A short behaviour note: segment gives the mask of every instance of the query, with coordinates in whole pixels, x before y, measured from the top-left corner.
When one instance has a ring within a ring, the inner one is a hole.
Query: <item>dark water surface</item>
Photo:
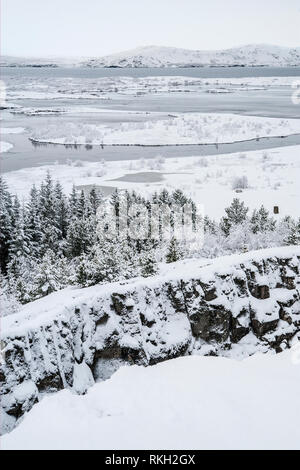
[[[157,68],[101,68],[79,67],[59,67],[55,68],[39,67],[0,67],[0,74],[2,79],[13,77],[29,77],[33,76],[37,78],[48,77],[59,78],[63,77],[82,78],[91,78],[114,77],[124,76],[133,77],[162,76],[183,76],[199,78],[230,78],[253,77],[275,77],[300,76],[300,67],[238,67],[193,67],[179,68],[175,67]]]

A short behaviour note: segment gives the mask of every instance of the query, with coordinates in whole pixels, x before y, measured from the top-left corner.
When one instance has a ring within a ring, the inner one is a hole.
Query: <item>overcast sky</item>
[[[44,56],[98,56],[146,45],[162,45],[196,49],[219,49],[252,43],[265,43],[289,46],[300,46],[300,0],[1,0],[1,55]]]

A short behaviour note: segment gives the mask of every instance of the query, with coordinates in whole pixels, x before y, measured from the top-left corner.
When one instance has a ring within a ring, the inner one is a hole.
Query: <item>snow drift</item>
[[[114,371],[124,364],[150,365],[180,356],[193,354],[242,358],[258,352],[279,352],[291,347],[293,342],[298,340],[300,329],[300,247],[293,246],[259,251],[207,261],[191,260],[165,275],[81,289],[67,289],[38,300],[23,307],[20,312],[3,318],[1,323],[3,363],[0,370],[0,381],[3,431],[9,431],[21,416],[46,393],[69,387],[82,394],[96,381],[109,378]]]
[[[175,359],[147,368],[138,366],[123,367],[107,381],[97,384],[84,396],[74,395],[68,389],[49,396],[35,406],[15,430],[1,439],[1,449],[175,449],[300,449],[299,417],[300,413],[300,386],[298,366],[292,363],[289,351],[276,355],[256,355],[243,361],[221,358],[192,356]]]

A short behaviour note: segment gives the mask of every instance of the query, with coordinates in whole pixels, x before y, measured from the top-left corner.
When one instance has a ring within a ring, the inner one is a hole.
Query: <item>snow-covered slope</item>
[[[26,57],[10,56],[6,56],[2,55],[0,59],[0,66],[5,67],[47,67],[51,68],[60,67],[67,67],[78,66],[82,62],[87,60],[86,58],[48,57]]]
[[[97,384],[84,396],[77,396],[66,390],[47,397],[34,407],[15,430],[1,439],[2,449],[200,449],[300,449],[300,429],[299,425],[300,407],[300,392],[299,365],[292,363],[292,354],[288,351],[277,355],[257,355],[241,362],[218,357],[185,357],[172,360],[147,368],[137,366],[123,367],[107,381]]]
[[[85,392],[94,382],[108,378],[112,372],[124,364],[150,365],[183,355],[218,355],[241,359],[257,352],[278,352],[291,347],[294,341],[298,341],[300,329],[300,246],[264,250],[210,260],[191,260],[172,265],[162,275],[151,278],[96,286],[84,289],[66,289],[26,305],[18,313],[1,319],[1,347],[4,359],[0,369],[1,423],[3,431],[11,429],[19,418],[45,393],[71,387],[79,393]]]
[[[300,66],[300,47],[291,48],[271,45],[259,44],[257,45],[249,45],[223,50],[193,50],[161,46],[146,46],[102,57],[78,58],[33,58],[2,56],[0,62],[0,66],[44,67],[71,66],[112,67],[188,67],[215,66]]]
[[[141,47],[133,50],[118,53],[100,58],[95,58],[86,62],[86,65],[100,67],[164,67],[177,66],[181,67],[216,66],[300,66],[300,47],[294,48],[288,48],[270,45],[248,45],[241,47],[217,51],[211,51],[191,50],[168,47],[152,46]]]

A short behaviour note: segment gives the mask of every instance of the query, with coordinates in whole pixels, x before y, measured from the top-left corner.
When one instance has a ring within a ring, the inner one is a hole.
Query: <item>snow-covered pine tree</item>
[[[182,253],[178,240],[174,237],[172,237],[168,246],[167,252],[166,255],[166,263],[172,263],[182,259]]]
[[[270,231],[274,230],[276,225],[276,221],[269,215],[269,211],[262,205],[259,210],[254,210],[251,217],[250,221],[251,227],[252,232],[255,234],[259,232],[263,232]]]
[[[69,273],[67,260],[64,258],[59,258],[56,253],[49,249],[48,249],[39,263],[36,264],[34,273],[35,285],[35,294],[36,298],[48,295],[53,292],[59,290],[63,288],[68,284],[69,278]]]
[[[241,201],[237,198],[235,198],[229,207],[225,209],[229,222],[236,225],[241,223],[245,221],[247,216],[248,210],[249,210],[245,205],[243,201]]]
[[[39,192],[35,185],[33,185],[30,191],[29,200],[26,206],[25,215],[25,230],[28,236],[29,240],[30,248],[30,255],[36,258],[40,257],[41,253],[41,242],[43,235],[41,225],[41,218],[39,209],[40,207],[39,196]]]
[[[287,236],[285,237],[284,242],[285,245],[300,245],[300,219],[297,220],[299,221],[291,221],[290,224]]]
[[[74,283],[79,285],[82,287],[87,287],[93,284],[94,279],[93,279],[91,267],[91,263],[89,257],[85,253],[83,254],[77,258],[75,270]]]
[[[237,198],[235,198],[229,207],[225,208],[226,216],[222,218],[220,224],[220,228],[222,229],[226,236],[228,236],[230,232],[232,226],[242,224],[246,220],[249,209],[245,205],[243,201],[241,201]]]
[[[13,213],[12,221],[11,234],[9,244],[9,257],[10,261],[13,257],[19,258],[20,257],[25,257],[30,255],[30,241],[28,235],[25,230],[25,223],[24,218],[25,216],[24,211],[24,207],[22,208],[19,201],[16,195],[13,200],[13,207],[12,205]]]
[[[10,244],[13,224],[13,206],[11,194],[9,193],[8,188],[5,182],[0,175],[0,264],[1,270],[4,274],[7,268],[9,248]]]
[[[61,234],[57,224],[56,203],[56,195],[54,189],[54,185],[51,176],[48,171],[44,182],[42,182],[39,193],[39,212],[41,219],[42,241],[41,239],[42,255],[44,255],[48,249],[53,251],[58,252],[60,245]]]
[[[141,268],[141,275],[144,277],[149,277],[154,275],[157,274],[158,270],[156,259],[153,252],[149,250],[149,252],[142,255],[141,258],[140,262]]]
[[[92,212],[95,216],[97,213],[98,207],[99,207],[103,200],[103,194],[94,187],[93,187],[90,192],[89,195],[89,199]]]
[[[68,202],[66,197],[63,192],[62,185],[57,181],[54,188],[54,196],[55,224],[59,231],[59,236],[60,240],[66,239],[68,226],[69,218]]]

